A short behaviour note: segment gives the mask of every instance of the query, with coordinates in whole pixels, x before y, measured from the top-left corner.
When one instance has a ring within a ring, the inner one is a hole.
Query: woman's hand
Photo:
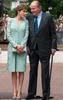
[[[23,52],[23,47],[20,45],[19,45],[15,48],[17,48],[17,53],[20,54]]]

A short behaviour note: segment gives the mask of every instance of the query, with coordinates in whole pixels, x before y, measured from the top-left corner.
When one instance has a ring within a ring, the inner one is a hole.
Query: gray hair
[[[33,0],[30,5],[32,5],[32,3],[34,3],[35,2],[42,10],[42,7],[39,1],[37,0]]]

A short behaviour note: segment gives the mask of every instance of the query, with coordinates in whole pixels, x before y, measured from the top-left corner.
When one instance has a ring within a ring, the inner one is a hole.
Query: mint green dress
[[[26,46],[26,45],[28,37],[29,32],[28,31],[28,22],[25,18],[21,20],[22,21],[18,24],[16,20],[16,18],[11,18],[8,20],[7,29],[7,37],[9,41],[8,50],[8,55],[7,68],[9,72],[25,72],[26,70],[26,61],[27,53],[25,52],[21,53],[23,54],[18,54],[13,52],[13,48],[16,48],[17,45],[20,45],[24,47],[25,50]]]

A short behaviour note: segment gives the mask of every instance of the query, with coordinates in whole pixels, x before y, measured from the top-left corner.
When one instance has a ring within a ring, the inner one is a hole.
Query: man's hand
[[[54,55],[56,51],[57,50],[53,49],[51,51],[52,55]]]

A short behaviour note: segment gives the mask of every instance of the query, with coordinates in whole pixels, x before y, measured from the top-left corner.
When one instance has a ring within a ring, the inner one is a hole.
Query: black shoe
[[[34,99],[34,95],[26,95],[28,96],[24,99],[29,100],[30,99]]]
[[[44,100],[49,100],[49,97],[45,96],[41,99]]]

